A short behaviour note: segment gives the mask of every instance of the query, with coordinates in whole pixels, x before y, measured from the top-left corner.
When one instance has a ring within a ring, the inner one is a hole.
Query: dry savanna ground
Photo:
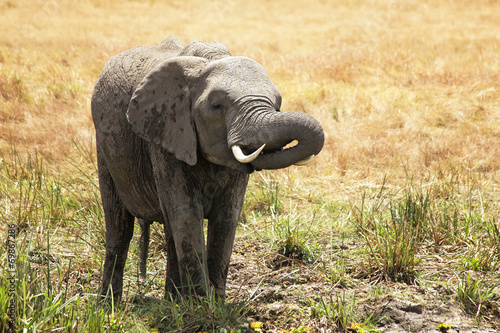
[[[8,246],[15,244],[15,269],[4,264],[0,287],[0,331],[7,331],[15,317],[15,326],[29,331],[110,332],[120,331],[303,332],[349,331],[354,332],[494,332],[500,330],[500,2],[495,0],[384,1],[380,0],[339,1],[244,1],[236,0],[194,1],[0,0],[0,206],[2,238],[15,230],[16,240],[6,239],[0,253],[2,264],[13,258]],[[326,136],[324,151],[308,166],[252,174],[230,269],[227,304],[223,305],[212,299],[163,300],[165,264],[161,227],[154,227],[146,281],[138,278],[136,240],[132,243],[128,264],[124,305],[111,309],[97,303],[93,294],[97,289],[104,247],[103,219],[96,179],[94,133],[90,111],[90,98],[94,84],[105,62],[112,56],[133,46],[155,44],[173,34],[184,44],[194,40],[224,42],[234,55],[248,56],[263,65],[283,96],[283,111],[301,111],[312,115],[322,122]]]

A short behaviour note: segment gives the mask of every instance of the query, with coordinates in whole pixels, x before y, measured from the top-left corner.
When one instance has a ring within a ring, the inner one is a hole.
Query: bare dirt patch
[[[243,239],[238,239],[233,254],[229,277],[228,296],[236,302],[250,298],[249,319],[263,322],[263,329],[270,332],[295,331],[323,332],[338,331],[335,320],[341,320],[327,310],[317,311],[321,302],[333,308],[332,302],[345,301],[344,307],[353,312],[345,313],[347,328],[356,321],[363,321],[371,317],[371,322],[375,324],[377,330],[385,332],[441,332],[438,328],[440,324],[451,325],[447,332],[497,332],[500,328],[500,309],[490,309],[489,314],[479,318],[465,312],[456,299],[456,291],[444,284],[427,282],[421,286],[385,281],[372,281],[367,278],[351,278],[346,282],[330,280],[321,269],[319,263],[304,264],[294,261],[280,267],[275,266],[275,254],[266,251],[265,247],[260,244]],[[452,277],[443,276],[442,281]]]

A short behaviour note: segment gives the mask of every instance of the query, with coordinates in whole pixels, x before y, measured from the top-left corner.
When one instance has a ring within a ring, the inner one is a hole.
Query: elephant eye
[[[222,105],[221,103],[217,101],[218,102],[213,102],[211,105],[212,108],[215,109],[219,109],[223,106]]]
[[[216,98],[212,100],[210,104],[210,107],[215,110],[219,110],[223,108],[223,106],[222,101],[218,98]]]
[[[225,93],[219,90],[215,90],[211,92],[210,93],[208,97],[209,105],[209,107],[213,110],[220,110],[224,109],[225,103]]]

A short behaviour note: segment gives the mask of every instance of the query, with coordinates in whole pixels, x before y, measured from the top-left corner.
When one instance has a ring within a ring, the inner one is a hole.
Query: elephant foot
[[[121,300],[121,293],[112,293],[110,288],[105,288],[107,289],[101,289],[101,291],[98,295],[98,303],[102,306],[107,306],[116,305],[120,304]]]
[[[214,295],[219,301],[219,299],[224,303],[226,297],[224,289],[215,288],[212,284],[208,286],[199,284],[197,285],[190,284],[183,286],[177,286],[172,283],[167,283],[165,291],[165,299],[174,300],[178,300],[184,297],[205,297],[210,295]]]
[[[184,288],[178,288],[180,289],[175,288],[175,290],[167,290],[164,297],[167,301],[168,300],[178,303],[182,299],[190,297],[206,297],[207,293],[202,289],[193,289],[193,287],[186,287]]]
[[[219,299],[222,304],[226,303],[225,302],[226,297],[225,290],[226,289],[222,289],[214,288],[215,294],[216,299],[217,297],[217,301],[219,301]]]

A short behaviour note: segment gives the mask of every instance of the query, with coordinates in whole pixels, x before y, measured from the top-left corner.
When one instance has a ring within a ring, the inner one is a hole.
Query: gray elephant
[[[304,113],[280,112],[281,95],[260,65],[247,57],[233,57],[223,44],[194,42],[184,46],[173,36],[156,45],[135,47],[112,58],[105,66],[97,81],[92,97],[91,106],[96,135],[99,182],[106,225],[106,250],[100,294],[106,295],[111,291],[116,300],[122,295],[124,265],[134,228],[134,217],[142,220],[141,227],[153,220],[164,224],[168,258],[167,262],[166,293],[175,292],[205,294],[208,288],[213,288],[218,296],[224,298],[228,270],[236,228],[243,202],[249,176],[254,170],[283,168],[295,164],[305,164],[321,151],[324,141],[323,130],[318,121]],[[205,246],[203,218],[208,219],[207,242]],[[299,143],[285,150],[286,145],[295,140]]]

